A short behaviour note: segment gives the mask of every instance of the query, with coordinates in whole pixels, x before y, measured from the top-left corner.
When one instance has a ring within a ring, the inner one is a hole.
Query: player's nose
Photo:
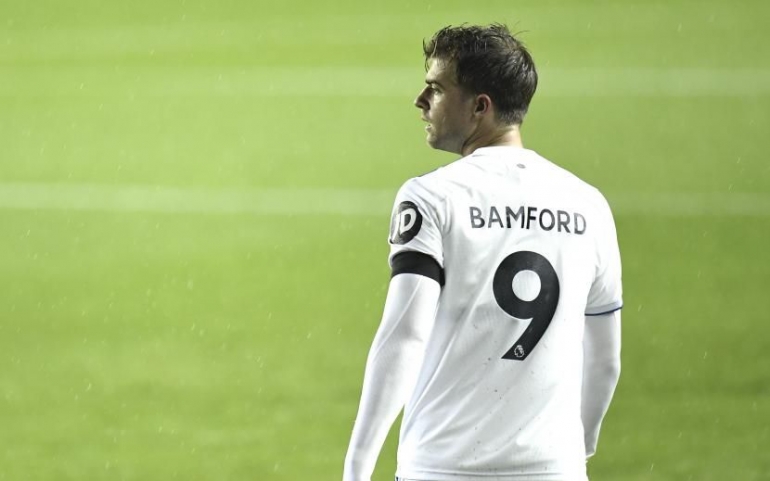
[[[427,100],[425,99],[426,89],[423,89],[413,102],[415,106],[416,107],[422,110],[428,110],[429,105],[428,104]]]

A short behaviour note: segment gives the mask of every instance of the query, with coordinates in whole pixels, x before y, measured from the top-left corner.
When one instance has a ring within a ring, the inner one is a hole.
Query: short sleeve
[[[597,264],[596,275],[589,292],[585,314],[589,316],[606,314],[620,309],[623,305],[622,294],[622,276],[621,261],[616,229],[613,217],[607,202],[602,198],[603,221],[596,240],[597,251]]]
[[[444,267],[442,228],[442,221],[439,216],[441,199],[435,193],[425,187],[418,177],[408,181],[402,186],[396,197],[391,218],[389,240],[390,247],[389,264],[393,267],[393,258],[400,253],[410,251],[426,254],[436,260],[440,268]]]

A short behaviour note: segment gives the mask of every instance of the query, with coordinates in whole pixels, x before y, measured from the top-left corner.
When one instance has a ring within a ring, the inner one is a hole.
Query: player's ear
[[[475,102],[474,113],[475,115],[482,116],[489,112],[491,109],[492,103],[491,98],[485,94],[481,94],[476,96]]]

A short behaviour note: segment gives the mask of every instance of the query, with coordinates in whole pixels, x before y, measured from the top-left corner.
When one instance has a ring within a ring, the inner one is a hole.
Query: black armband
[[[414,251],[406,251],[398,253],[394,256],[391,262],[392,266],[392,271],[391,278],[399,274],[409,273],[419,275],[433,279],[443,287],[445,280],[444,270],[432,256],[423,253]]]

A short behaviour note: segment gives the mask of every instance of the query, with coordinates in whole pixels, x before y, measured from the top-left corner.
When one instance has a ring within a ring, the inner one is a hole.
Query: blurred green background
[[[114,2],[2,1],[0,21],[0,480],[307,480],[338,479],[357,406],[366,354],[379,320],[388,279],[386,236],[393,193],[404,180],[455,159],[425,146],[423,125],[411,102],[424,83],[420,41],[448,23],[502,21],[523,35],[539,66],[542,81],[524,128],[525,144],[604,190],[614,207],[624,261],[625,290],[623,376],[590,469],[592,480],[770,480],[770,331],[767,290],[770,286],[770,138],[770,4],[763,1],[487,1],[483,2],[202,0]],[[390,436],[373,480],[393,479],[395,436]]]

